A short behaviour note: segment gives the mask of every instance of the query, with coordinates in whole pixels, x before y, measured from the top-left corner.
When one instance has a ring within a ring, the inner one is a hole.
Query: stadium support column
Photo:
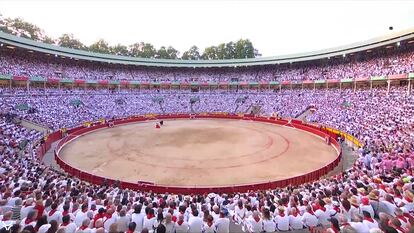
[[[27,92],[29,92],[30,88],[30,80],[27,80],[26,84]]]
[[[120,92],[120,84],[118,84],[118,92]]]
[[[356,85],[357,87],[356,83],[357,84],[355,80],[354,81],[354,94],[356,91]]]
[[[279,91],[281,91],[282,85],[283,84],[279,83]]]
[[[46,79],[45,79],[43,87],[44,87],[44,91],[46,88]]]
[[[315,80],[313,84],[314,84],[314,92],[316,89],[316,85]]]
[[[387,80],[387,96],[388,96],[390,91],[390,87],[391,81],[389,80]]]
[[[412,89],[411,84],[411,79],[408,79],[407,94],[408,97],[411,93],[411,87]]]
[[[342,82],[338,83],[340,84],[340,92],[342,88]]]

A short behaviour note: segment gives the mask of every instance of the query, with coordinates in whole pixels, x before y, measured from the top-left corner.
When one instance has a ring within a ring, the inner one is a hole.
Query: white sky
[[[414,27],[414,1],[327,1],[294,1],[205,0],[62,0],[0,0],[0,13],[6,17],[20,17],[43,28],[47,34],[55,38],[64,33],[72,33],[84,43],[88,45],[102,37],[111,44],[120,43],[126,45],[142,41],[151,43],[156,47],[172,45],[182,53],[193,45],[197,45],[202,50],[208,46],[244,38],[249,38],[264,56],[271,56],[310,51],[338,46],[369,39],[389,33],[388,27],[393,26],[395,31]]]

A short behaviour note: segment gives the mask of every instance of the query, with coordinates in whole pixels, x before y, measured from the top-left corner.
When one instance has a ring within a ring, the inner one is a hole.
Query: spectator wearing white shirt
[[[252,217],[251,215],[246,221],[246,226],[249,231],[250,232],[255,233],[259,233],[263,231],[263,224],[262,220],[259,215],[258,211],[253,211]]]
[[[188,223],[189,225],[189,232],[193,233],[200,232],[201,232],[204,224],[202,218],[198,216],[199,214],[197,209],[195,209],[192,211],[192,215],[190,215]]]
[[[175,232],[178,233],[188,233],[189,229],[189,227],[188,223],[184,221],[184,215],[182,214],[181,213],[178,217],[178,219],[176,223],[175,224]]]
[[[308,205],[306,208],[306,210],[302,217],[302,222],[305,227],[312,228],[318,225],[318,220],[313,211],[311,206]]]
[[[61,223],[60,227],[65,229],[65,233],[75,233],[75,232],[77,229],[78,228],[75,223],[74,223],[70,221],[70,216],[68,215],[66,215],[62,217],[62,225]]]
[[[274,232],[276,229],[276,224],[272,217],[269,209],[265,208],[263,212],[263,219],[262,217],[263,225],[263,230],[266,232]]]
[[[141,232],[143,228],[143,224],[145,216],[145,214],[141,212],[142,210],[142,206],[141,204],[137,204],[134,209],[134,211],[131,216],[131,221],[136,223],[136,233],[137,233]]]
[[[285,213],[285,209],[283,206],[279,206],[278,211],[279,212],[275,217],[276,228],[280,231],[287,231],[290,229],[289,222],[290,217]]]
[[[216,228],[216,233],[229,233],[230,221],[225,215],[226,214],[222,211],[220,211],[220,215],[218,219],[214,221],[214,225]]]

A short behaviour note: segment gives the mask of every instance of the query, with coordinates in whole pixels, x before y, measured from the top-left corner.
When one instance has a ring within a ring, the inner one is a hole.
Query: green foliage
[[[202,56],[203,59],[213,60],[220,59],[237,59],[252,58],[256,57],[260,55],[254,47],[251,41],[247,39],[241,39],[236,42],[221,43],[217,46],[211,46],[206,48]]]
[[[63,34],[62,36],[58,38],[58,45],[62,47],[64,47],[76,49],[85,49],[87,48],[79,39],[75,38],[73,34]]]
[[[50,44],[55,44],[55,40],[53,38],[46,36],[45,36],[42,41],[43,43]]]
[[[182,56],[182,59],[185,60],[197,60],[201,59],[201,54],[200,56],[199,48],[196,46],[192,46],[189,50],[184,52]]]
[[[128,48],[126,46],[119,44],[118,44],[114,46],[109,47],[111,48],[109,49],[111,54],[121,55],[126,56],[129,54]]]
[[[208,60],[214,60],[218,59],[217,51],[217,47],[215,46],[210,46],[205,49],[203,53],[202,58]]]
[[[99,39],[98,41],[89,46],[89,50],[93,52],[100,53],[104,53],[109,54],[110,52],[110,48],[108,42],[102,39]]]
[[[141,43],[135,43],[129,46],[129,54],[130,56],[146,58],[154,58],[157,52],[153,45],[149,43],[139,42]]]

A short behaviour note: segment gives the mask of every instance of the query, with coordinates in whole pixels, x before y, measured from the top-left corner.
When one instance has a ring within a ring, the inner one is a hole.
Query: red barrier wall
[[[342,153],[341,148],[336,139],[337,135],[322,128],[315,126],[302,123],[301,121],[295,120],[290,123],[286,120],[280,119],[261,117],[256,117],[249,115],[242,116],[225,114],[209,114],[205,115],[196,115],[195,118],[211,118],[243,120],[250,120],[280,125],[284,125],[295,128],[307,131],[323,138],[329,137],[332,145],[337,149],[338,155],[335,160],[323,167],[309,173],[281,180],[272,181],[272,182],[230,186],[220,187],[186,187],[160,186],[149,183],[135,183],[119,181],[91,174],[73,167],[65,163],[59,156],[59,151],[67,142],[76,137],[94,130],[107,127],[107,125],[99,122],[92,123],[90,127],[80,126],[67,131],[67,135],[62,140],[63,135],[60,131],[50,134],[44,144],[41,145],[38,151],[41,158],[50,147],[53,142],[62,139],[57,145],[55,152],[55,160],[60,167],[69,174],[91,183],[101,185],[105,182],[110,185],[118,182],[121,188],[126,188],[134,190],[146,191],[150,191],[158,193],[163,193],[167,192],[171,193],[192,194],[198,193],[200,194],[213,192],[222,193],[247,192],[251,190],[259,190],[272,189],[284,187],[291,185],[298,185],[316,180],[325,175],[336,167],[340,163]],[[115,120],[115,125],[119,125],[124,124],[155,119],[189,119],[190,115],[186,114],[171,114],[167,115],[159,115],[155,117],[136,116]]]

